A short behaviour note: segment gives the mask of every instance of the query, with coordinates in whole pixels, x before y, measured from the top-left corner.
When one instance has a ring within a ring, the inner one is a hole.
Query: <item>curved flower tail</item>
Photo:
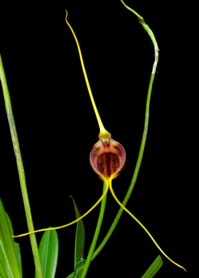
[[[86,216],[100,203],[107,193],[109,187],[107,182],[106,184],[106,189],[103,193],[102,195],[94,205],[85,213],[80,217],[77,219],[67,224],[60,226],[55,227],[47,228],[36,230],[29,232],[18,235],[12,236],[14,238],[22,237],[25,236],[35,233],[46,231],[52,230],[56,230],[64,228],[76,223],[82,219]]]
[[[115,194],[112,187],[112,182],[109,183],[109,188],[111,192],[112,195],[116,201],[119,205],[120,206],[141,226],[148,235],[159,250],[167,259],[175,265],[182,269],[186,272],[186,269],[185,268],[174,261],[169,257],[166,254],[160,247],[153,237],[145,227],[131,212],[124,206],[123,205],[118,199]]]
[[[65,19],[66,23],[70,29],[72,33],[76,43],[79,55],[81,65],[84,77],[88,91],[90,98],[94,111],[94,112],[96,116],[100,131],[100,134],[107,133],[107,131],[104,126],[103,124],[100,116],[96,105],[95,102],[90,85],[87,74],[85,67],[81,50],[80,45],[78,41],[77,37],[72,27],[68,21],[67,16],[68,18],[68,13],[66,10],[66,14]]]

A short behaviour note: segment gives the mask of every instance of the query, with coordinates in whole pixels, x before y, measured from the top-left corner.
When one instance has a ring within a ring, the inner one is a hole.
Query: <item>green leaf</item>
[[[18,243],[14,242],[15,253],[16,253],[18,263],[21,276],[22,278],[22,262],[21,258],[20,245]]]
[[[21,278],[22,276],[21,266],[21,262],[19,259],[19,255],[20,251],[18,247],[19,254],[17,251],[16,253],[16,247],[14,241],[12,237],[12,231],[13,231],[11,222],[6,212],[5,211],[1,199],[0,202],[0,220],[1,218],[0,225],[0,256],[1,270],[0,275],[5,276],[5,272],[8,278]],[[3,272],[4,269],[4,274]]]
[[[162,267],[163,263],[161,256],[159,255],[154,261],[144,274],[141,278],[151,278],[158,272],[161,267]]]
[[[58,250],[59,246],[57,232],[54,230],[50,231],[46,231],[43,235],[39,246],[39,252],[41,265],[43,276],[43,278],[54,278],[55,276],[58,258]],[[35,278],[37,277],[36,273],[35,275]]]
[[[14,234],[12,223],[10,218],[8,214],[5,212],[7,219],[8,224],[10,231],[10,232],[13,236]]]
[[[20,246],[18,243],[14,242],[14,246],[17,259],[20,271],[21,276],[22,278],[22,263],[21,259]],[[11,235],[15,234],[14,233],[14,232],[11,220],[8,214],[5,211],[7,219],[9,228],[10,230]]]
[[[15,277],[13,276],[12,267],[7,258],[3,250],[3,248],[1,242],[0,243],[0,262],[3,269],[6,275],[6,277],[11,278]],[[2,274],[0,271],[0,276],[1,278],[1,274]]]
[[[2,264],[1,263],[0,261],[0,277],[3,278],[8,278],[7,274],[6,273]]]
[[[84,254],[85,236],[85,232],[84,225],[82,220],[81,220],[77,222],[76,227],[75,247],[74,252],[74,268],[75,268],[77,264],[80,260],[84,258]],[[81,216],[78,208],[72,196],[70,196],[73,202],[75,211],[76,219],[80,217]],[[78,278],[81,276],[77,274],[76,277]]]
[[[77,276],[78,274],[81,278],[81,276],[84,266],[84,264],[81,264],[77,270],[76,273],[76,278]],[[66,277],[67,278],[74,278],[74,272],[71,273],[71,274]]]

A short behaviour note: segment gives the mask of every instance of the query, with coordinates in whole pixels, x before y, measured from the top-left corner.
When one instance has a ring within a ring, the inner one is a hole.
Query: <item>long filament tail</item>
[[[144,230],[148,235],[159,250],[167,259],[175,265],[182,269],[186,272],[186,269],[185,268],[174,261],[169,257],[165,254],[165,253],[160,247],[153,237],[145,227],[131,212],[124,206],[123,205],[118,199],[115,194],[112,187],[112,183],[110,180],[109,186],[111,193],[114,198],[119,205],[120,206],[137,222]]]
[[[68,13],[66,10],[66,15],[65,19],[66,23],[70,29],[72,33],[76,43],[79,55],[81,65],[82,69],[86,84],[91,101],[93,107],[97,120],[99,126],[100,132],[101,133],[107,132],[107,130],[105,129],[100,116],[96,105],[94,99],[91,88],[89,82],[85,67],[81,50],[80,45],[77,38],[75,33],[72,27],[68,21],[67,19],[68,15]]]
[[[13,236],[11,237],[16,238],[26,236],[31,234],[45,231],[61,229],[69,226],[76,223],[82,219],[87,215],[100,203],[107,193],[109,187],[107,182],[106,184],[106,188],[102,195],[99,199],[87,212],[77,219],[67,224],[61,226],[55,227],[47,228],[36,230],[29,232],[18,235]]]

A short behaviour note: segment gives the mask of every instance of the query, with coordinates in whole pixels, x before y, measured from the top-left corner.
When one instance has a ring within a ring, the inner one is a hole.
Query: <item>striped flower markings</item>
[[[123,168],[125,164],[126,158],[126,153],[123,147],[120,143],[116,141],[111,138],[111,135],[108,131],[106,134],[100,135],[99,136],[99,141],[94,145],[92,150],[90,154],[90,163],[93,169],[103,181],[107,183],[110,180],[114,179],[119,175]]]

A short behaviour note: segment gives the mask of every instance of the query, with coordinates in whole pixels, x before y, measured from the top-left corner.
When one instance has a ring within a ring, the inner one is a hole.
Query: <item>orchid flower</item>
[[[112,180],[116,178],[122,170],[125,164],[126,158],[126,154],[125,150],[122,145],[118,142],[112,139],[111,133],[106,130],[103,124],[96,105],[93,96],[87,75],[79,43],[75,33],[73,29],[67,19],[68,13],[66,10],[66,15],[65,19],[66,23],[70,29],[76,42],[82,69],[84,76],[86,84],[93,108],[96,116],[100,131],[98,136],[99,140],[94,145],[91,151],[90,156],[90,163],[92,168],[96,173],[100,179],[104,181],[106,185],[106,189],[104,191],[102,195],[94,205],[85,213],[77,219],[67,224],[60,226],[52,228],[47,228],[36,230],[15,236],[12,237],[20,237],[39,232],[64,228],[76,223],[87,215],[100,203],[107,193],[109,189],[113,197],[122,209],[126,211],[144,230],[148,235],[159,250],[167,259],[180,268],[186,271],[184,267],[178,264],[165,254],[158,244],[146,228],[118,199],[115,194],[112,185]]]

